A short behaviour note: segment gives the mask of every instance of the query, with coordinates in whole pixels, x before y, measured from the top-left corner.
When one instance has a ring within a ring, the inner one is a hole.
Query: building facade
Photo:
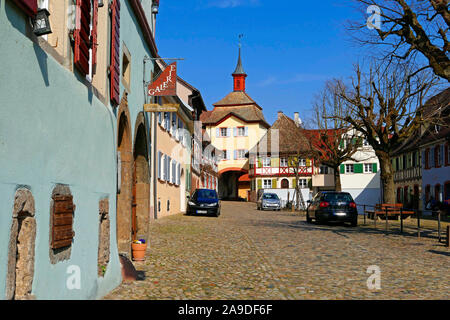
[[[219,177],[218,188],[220,197],[224,199],[248,199],[248,193],[250,190],[250,180],[248,176],[249,164],[245,154],[252,148],[253,148],[266,132],[269,127],[264,117],[261,107],[253,100],[249,96],[246,92],[246,87],[245,80],[247,76],[242,67],[241,52],[239,48],[239,57],[237,66],[233,76],[233,91],[220,101],[214,104],[214,110],[203,113],[201,117],[203,128],[211,140],[212,145],[217,149],[221,151],[220,160],[218,165]]]

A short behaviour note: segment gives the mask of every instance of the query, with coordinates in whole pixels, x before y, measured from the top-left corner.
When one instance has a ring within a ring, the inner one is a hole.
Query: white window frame
[[[354,164],[345,164],[345,173],[348,174],[353,174],[354,172]],[[351,168],[351,170],[348,169]]]
[[[220,128],[219,129],[219,133],[220,133],[219,137],[228,137],[228,135],[229,131],[227,127],[222,127]],[[223,134],[223,130],[225,131],[225,135]]]
[[[364,173],[373,173],[373,163],[365,163],[363,164],[364,166]],[[370,169],[367,169],[368,168]]]
[[[319,174],[329,174],[330,172],[330,168],[328,166],[322,165],[319,168]]]
[[[284,167],[282,168],[288,167],[288,159],[286,158],[281,158],[280,161],[280,167]]]
[[[263,157],[261,163],[262,163],[262,167],[271,167],[271,158],[269,157]]]
[[[307,188],[308,182],[307,180],[309,179],[300,179],[299,178],[298,183],[300,187],[300,189],[304,189]]]
[[[301,167],[305,167],[306,165],[306,159],[299,159],[298,166]]]
[[[263,179],[263,181],[262,185],[263,189],[272,189],[272,179]],[[266,184],[268,181],[268,187]]]

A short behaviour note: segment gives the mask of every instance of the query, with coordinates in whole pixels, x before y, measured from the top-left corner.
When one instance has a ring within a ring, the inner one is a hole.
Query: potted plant
[[[147,247],[147,243],[146,243],[145,239],[140,239],[138,240],[134,240],[132,244],[132,252],[133,260],[136,261],[144,261],[145,259],[145,255]]]

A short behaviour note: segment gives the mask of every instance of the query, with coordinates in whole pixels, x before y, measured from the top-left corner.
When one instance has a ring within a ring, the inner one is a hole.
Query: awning
[[[249,182],[251,181],[249,175],[250,174],[245,174],[241,176],[238,181],[241,182]]]

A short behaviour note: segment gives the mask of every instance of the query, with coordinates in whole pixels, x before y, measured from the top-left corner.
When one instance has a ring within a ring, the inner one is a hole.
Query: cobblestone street
[[[219,218],[177,215],[152,221],[146,262],[135,263],[136,270],[145,272],[145,280],[122,284],[104,299],[450,299],[450,280],[449,273],[450,251],[436,240],[425,236],[420,239],[412,235],[402,235],[384,231],[382,222],[377,230],[367,226],[352,227],[341,225],[327,225],[307,224],[304,217],[290,212],[267,212],[257,211],[254,204],[242,202],[222,202],[222,214]],[[366,269],[372,265],[378,265],[381,271],[381,290],[368,290],[366,282],[369,276]]]

